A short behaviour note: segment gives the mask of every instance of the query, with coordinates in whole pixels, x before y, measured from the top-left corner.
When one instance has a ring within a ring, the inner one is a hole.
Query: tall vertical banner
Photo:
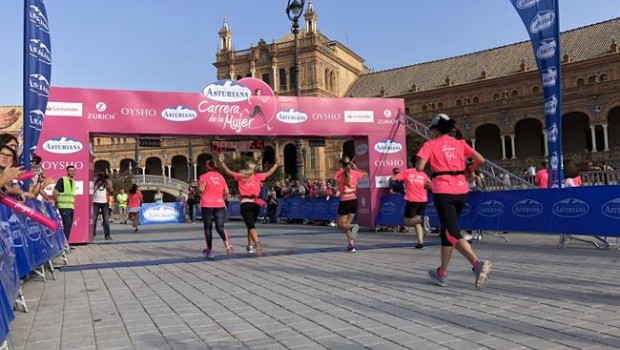
[[[562,128],[562,120],[561,107],[562,103],[561,90],[561,68],[559,28],[559,11],[558,0],[510,0],[519,14],[527,29],[532,43],[534,54],[542,81],[544,96],[544,105],[549,163],[549,188],[560,187],[563,181]]]
[[[31,169],[32,156],[35,152],[43,124],[49,96],[52,60],[49,27],[44,0],[24,0],[24,105],[22,139],[22,148],[19,162],[27,169]]]

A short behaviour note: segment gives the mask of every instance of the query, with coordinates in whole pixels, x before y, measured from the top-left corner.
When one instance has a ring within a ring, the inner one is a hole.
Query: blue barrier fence
[[[140,212],[140,223],[143,225],[159,224],[174,223],[185,223],[185,217],[184,206],[179,202],[167,202],[165,203],[143,203]]]
[[[0,335],[0,344],[4,341],[8,335],[10,322],[14,319],[13,308],[20,285],[20,279],[29,275],[33,270],[46,263],[63,251],[66,241],[61,224],[57,230],[53,231],[43,226],[21,214],[13,212],[4,206],[0,206]],[[58,212],[51,204],[30,199],[25,202],[26,205],[58,222],[61,222]]]

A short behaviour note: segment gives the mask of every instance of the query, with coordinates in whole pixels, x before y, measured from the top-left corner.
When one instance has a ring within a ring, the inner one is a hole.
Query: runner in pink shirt
[[[223,170],[237,181],[240,195],[240,207],[241,215],[248,231],[248,245],[246,249],[248,253],[260,255],[264,253],[262,244],[258,237],[258,232],[255,225],[260,209],[265,203],[260,197],[261,184],[267,177],[271,176],[282,163],[280,159],[266,172],[262,173],[255,173],[256,164],[253,160],[249,160],[246,164],[244,169],[239,172],[235,172],[229,169],[224,160],[224,155],[221,153],[219,159]]]
[[[540,189],[544,189],[548,188],[548,160],[544,159],[541,164],[542,168],[535,173],[535,177],[534,179],[535,183]]]
[[[337,224],[338,228],[346,232],[348,243],[347,251],[352,253],[356,252],[354,241],[357,237],[359,226],[358,224],[351,224],[357,212],[358,208],[356,193],[358,180],[368,176],[368,174],[357,168],[355,164],[349,157],[345,156],[340,162],[342,168],[332,177],[337,181],[337,185],[340,199],[338,210]]]
[[[224,228],[225,208],[225,199],[229,194],[229,190],[226,182],[224,178],[217,170],[212,160],[206,160],[206,166],[207,172],[200,176],[199,181],[199,189],[202,194],[200,202],[206,245],[206,249],[202,252],[209,258],[213,257],[212,246],[212,239],[213,221],[215,221],[216,230],[220,236],[224,243],[226,254],[229,255],[233,253],[233,248],[226,231]]]
[[[134,232],[138,232],[139,217],[142,203],[143,203],[143,194],[137,189],[139,188],[137,184],[133,184],[128,193],[128,216],[131,221],[134,228]]]
[[[416,232],[418,243],[415,247],[417,249],[425,249],[424,240],[424,232],[422,226],[422,218],[427,205],[427,189],[430,189],[431,181],[427,174],[414,168],[409,168],[391,177],[390,180],[403,181],[405,189],[405,200],[406,202],[404,214],[404,226],[413,226]],[[415,157],[412,157],[412,163],[415,162]]]
[[[447,286],[448,268],[455,245],[460,253],[469,260],[472,265],[476,277],[475,282],[476,289],[483,289],[487,281],[492,265],[490,261],[478,259],[470,244],[461,235],[458,219],[466,203],[466,199],[469,188],[465,173],[471,173],[478,169],[485,161],[482,155],[474,150],[462,140],[458,140],[448,134],[454,130],[455,122],[444,114],[438,114],[431,120],[430,129],[436,135],[435,139],[426,142],[417,154],[418,160],[416,166],[417,171],[423,171],[429,162],[433,172],[431,176],[432,180],[431,186],[434,196],[434,202],[441,224],[441,266],[428,272],[433,282],[440,286]],[[473,158],[473,163],[465,169],[466,158]]]

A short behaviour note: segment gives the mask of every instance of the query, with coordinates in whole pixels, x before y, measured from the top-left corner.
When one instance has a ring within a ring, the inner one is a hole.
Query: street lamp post
[[[294,49],[293,47],[294,60],[291,75],[292,80],[294,84],[294,88],[295,96],[299,97],[301,95],[300,91],[299,74],[299,56],[298,41],[299,25],[298,21],[302,14],[304,9],[305,0],[288,0],[286,11],[287,15],[292,23],[292,32],[294,35]],[[297,139],[296,146],[296,178],[303,181],[304,162],[302,150],[303,148],[303,143],[301,139]]]

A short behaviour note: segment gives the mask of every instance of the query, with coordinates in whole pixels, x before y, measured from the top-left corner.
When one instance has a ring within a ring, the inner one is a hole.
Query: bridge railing
[[[180,180],[159,175],[134,175],[133,179],[136,184],[141,185],[159,185],[187,191],[189,186],[189,184],[185,182]]]

